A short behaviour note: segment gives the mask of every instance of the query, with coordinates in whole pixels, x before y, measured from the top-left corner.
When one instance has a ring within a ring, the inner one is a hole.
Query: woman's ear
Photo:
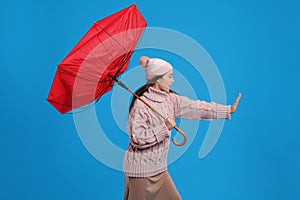
[[[157,83],[159,83],[161,79],[161,77],[157,79],[156,82]]]

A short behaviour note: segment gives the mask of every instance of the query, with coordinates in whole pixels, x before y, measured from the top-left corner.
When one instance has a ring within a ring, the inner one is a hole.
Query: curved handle
[[[136,94],[131,90],[123,83],[110,74],[107,75],[112,78],[115,81],[122,87],[128,91],[132,94],[138,99],[142,102],[153,111],[157,114],[164,119],[165,122],[166,118],[160,113],[155,109],[147,102],[141,98],[141,97]],[[187,139],[187,138],[186,134],[178,127],[176,125],[174,128],[184,137],[183,141],[180,143],[176,142],[174,138],[172,140],[173,143],[178,146],[182,146],[186,143]]]
[[[184,139],[183,140],[181,143],[176,142],[174,138],[172,140],[173,143],[178,146],[182,146],[186,143],[187,139],[187,137],[185,133],[185,132],[182,131],[179,127],[175,126],[174,128],[182,135]]]

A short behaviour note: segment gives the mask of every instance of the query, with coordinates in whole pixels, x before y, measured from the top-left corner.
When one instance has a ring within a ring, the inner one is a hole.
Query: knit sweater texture
[[[141,178],[154,176],[167,170],[167,158],[170,142],[170,131],[161,117],[155,113],[142,102],[140,100],[136,100],[128,116],[127,131],[130,138],[130,143],[124,158],[124,165],[123,165],[126,176],[133,177],[141,177]],[[167,118],[168,117],[180,118],[194,120],[230,119],[230,106],[221,105],[213,102],[208,103],[204,101],[196,100],[192,100],[186,97],[175,94],[162,91],[149,87],[148,91],[145,92],[141,98],[146,101]]]

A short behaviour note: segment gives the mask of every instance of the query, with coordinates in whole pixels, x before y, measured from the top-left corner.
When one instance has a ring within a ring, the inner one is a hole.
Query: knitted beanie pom
[[[145,68],[146,68],[149,60],[149,57],[145,56],[142,56],[140,59],[140,65]]]

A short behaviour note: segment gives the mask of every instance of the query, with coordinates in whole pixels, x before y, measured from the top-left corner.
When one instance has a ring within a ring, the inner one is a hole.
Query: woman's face
[[[159,88],[164,91],[169,92],[170,87],[174,81],[172,74],[173,76],[173,70],[171,70],[168,72],[159,79],[157,81]]]

